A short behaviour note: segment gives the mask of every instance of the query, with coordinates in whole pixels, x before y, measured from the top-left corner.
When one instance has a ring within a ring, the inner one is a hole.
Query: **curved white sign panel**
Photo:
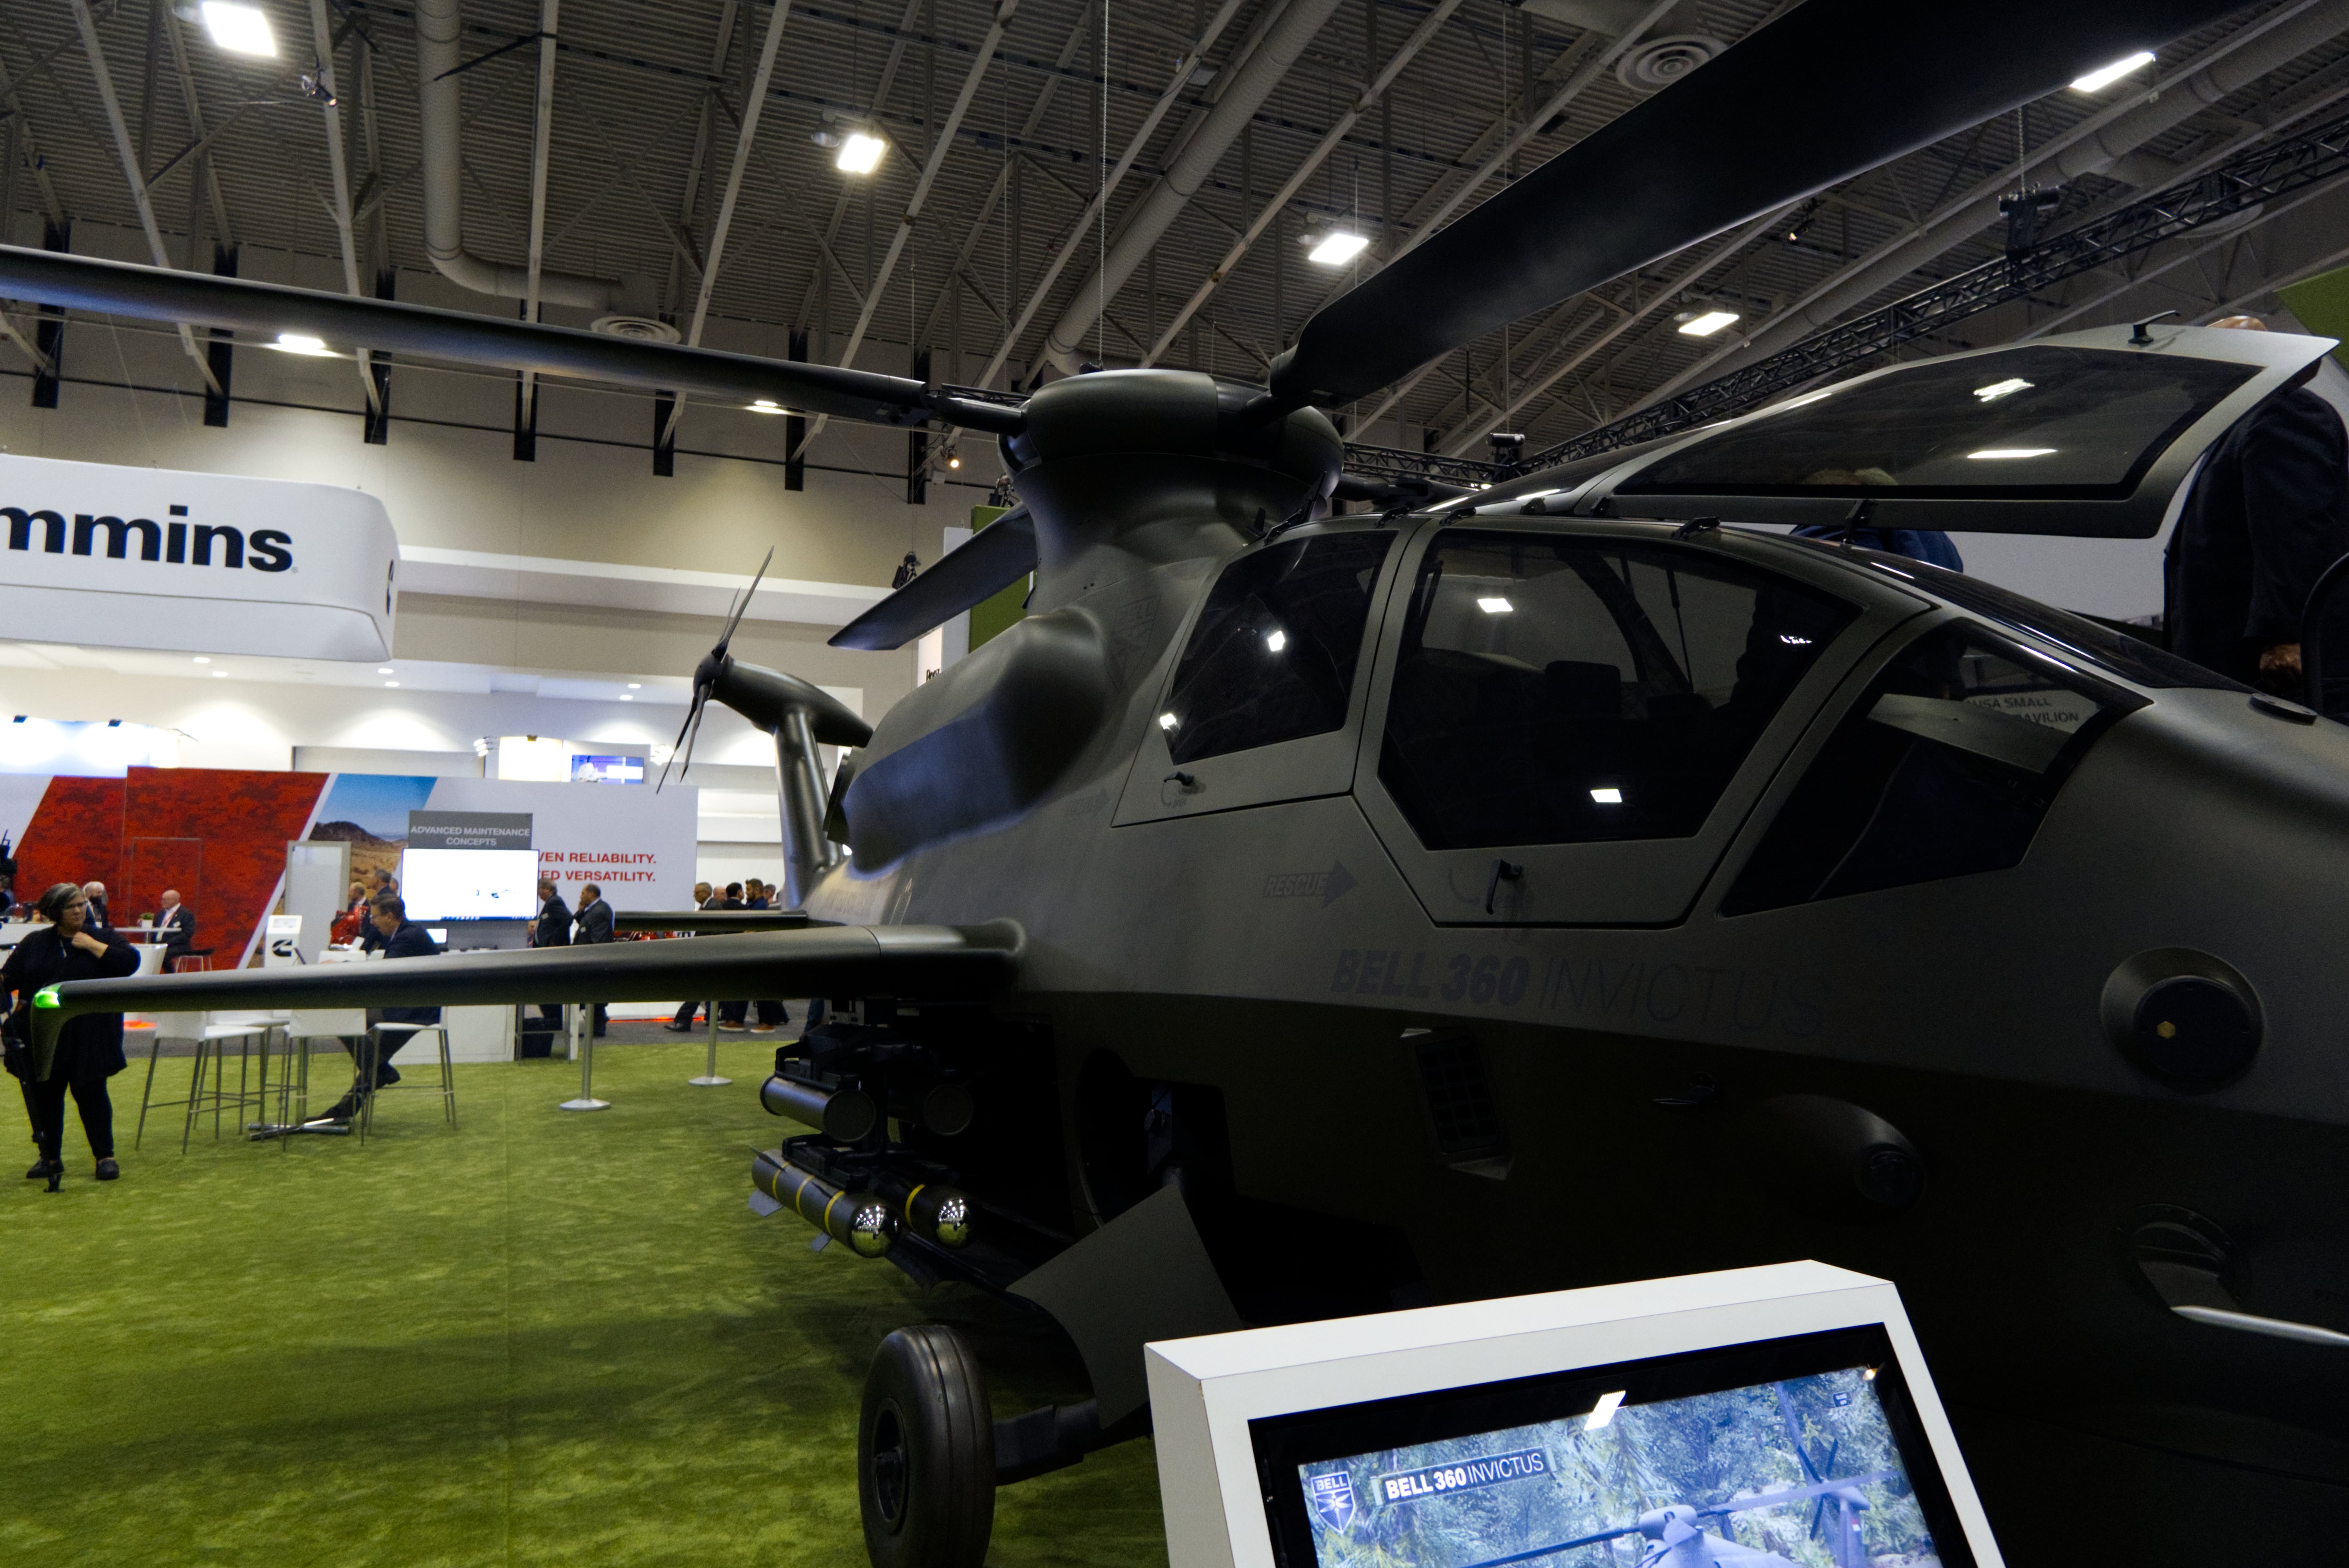
[[[33,641],[361,661],[389,655],[396,603],[397,538],[381,500],[358,490],[323,484],[0,455],[0,634]]]

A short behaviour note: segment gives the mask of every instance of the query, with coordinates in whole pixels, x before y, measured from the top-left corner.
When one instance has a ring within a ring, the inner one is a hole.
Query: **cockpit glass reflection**
[[[2032,345],[1993,355],[1925,363],[1873,380],[1802,397],[1664,459],[1623,484],[1622,494],[1864,495],[1895,490],[1922,499],[1989,495],[2060,499],[2116,498],[2133,492],[2145,471],[2186,428],[2258,372],[2260,366],[2130,350]]]
[[[1433,849],[1687,836],[1696,832],[1770,718],[1854,613],[1850,606],[1807,587],[1704,552],[1625,541],[1447,530],[1427,551],[1416,582],[1390,702],[1379,777],[1423,843]]]

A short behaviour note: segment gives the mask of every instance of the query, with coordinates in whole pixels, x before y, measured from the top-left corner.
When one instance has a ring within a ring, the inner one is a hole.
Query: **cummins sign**
[[[363,661],[389,655],[396,601],[397,539],[380,500],[361,491],[328,485],[0,455],[0,634],[32,641]]]

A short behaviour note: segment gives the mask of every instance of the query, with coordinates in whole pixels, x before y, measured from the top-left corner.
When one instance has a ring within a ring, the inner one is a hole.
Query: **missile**
[[[878,1257],[889,1249],[893,1238],[889,1203],[872,1192],[849,1192],[821,1177],[781,1159],[778,1151],[761,1151],[753,1158],[752,1177],[755,1187],[834,1240],[845,1243],[861,1257]]]
[[[967,1193],[944,1184],[916,1182],[896,1173],[885,1171],[877,1183],[880,1194],[897,1221],[923,1238],[950,1250],[968,1244],[975,1204]]]
[[[855,1088],[829,1088],[777,1074],[769,1078],[761,1088],[761,1102],[768,1111],[815,1128],[833,1141],[852,1145],[865,1139],[879,1122],[880,1110],[873,1099]]]

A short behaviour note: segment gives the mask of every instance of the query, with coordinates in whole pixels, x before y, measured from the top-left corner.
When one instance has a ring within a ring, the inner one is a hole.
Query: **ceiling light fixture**
[[[1595,803],[1611,805],[1620,805],[1623,801],[1623,794],[1619,787],[1600,787],[1591,789],[1588,793]],[[1613,1397],[1619,1402],[1620,1395]]]
[[[226,52],[273,58],[278,52],[266,15],[258,7],[228,0],[204,0],[199,9],[203,23],[215,46]]]
[[[384,684],[387,688],[396,688],[401,684],[397,680],[388,680]]]
[[[2070,84],[2072,90],[2085,93],[2096,92],[2152,63],[2157,57],[2151,51],[2140,51],[2080,77]]]
[[[843,172],[859,176],[872,173],[877,167],[886,149],[886,141],[868,131],[857,130],[849,132],[841,143],[834,166]]]
[[[209,656],[199,655],[194,657],[192,662],[199,665],[208,665],[212,662]]]
[[[1338,230],[1320,236],[1309,252],[1308,260],[1313,263],[1331,267],[1346,265],[1359,256],[1370,244],[1369,237],[1349,231]]]
[[[1985,449],[1967,454],[1969,460],[2011,460],[2024,459],[2054,454],[2057,449],[2032,448],[2014,448],[2011,449]]]
[[[280,333],[272,347],[280,352],[307,356],[329,356],[332,352],[319,337],[295,333]]]
[[[1162,730],[1171,731],[1177,727],[1179,721],[1177,716],[1170,711],[1160,714],[1158,722]]]
[[[626,683],[627,689],[632,690],[638,690],[642,689],[642,683]]]
[[[632,696],[626,694],[622,694],[617,700],[624,702],[631,702],[636,699]]]
[[[1681,322],[1677,329],[1680,334],[1693,336],[1708,336],[1722,330],[1741,319],[1740,313],[1715,308],[1696,314]]]
[[[1975,389],[1971,394],[1983,403],[1988,404],[2023,390],[2031,389],[2034,384],[2019,377],[2012,377]]]
[[[393,667],[380,667],[375,672],[380,676],[391,676],[397,673]]]
[[[227,678],[228,672],[221,670],[214,670],[210,673],[213,678]]]
[[[1483,612],[1489,614],[1503,614],[1512,613],[1515,605],[1506,598],[1499,596],[1478,597],[1476,603]]]
[[[1285,631],[1277,629],[1268,634],[1265,640],[1268,650],[1277,655],[1283,651],[1287,642]]]

